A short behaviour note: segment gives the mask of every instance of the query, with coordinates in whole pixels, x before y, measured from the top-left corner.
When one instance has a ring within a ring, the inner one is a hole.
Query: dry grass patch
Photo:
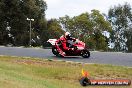
[[[74,63],[67,62],[69,63],[67,63],[63,61],[57,61],[47,60],[39,58],[34,58],[16,57],[4,56],[0,56],[0,88],[84,88],[79,84],[78,80],[81,76],[81,71],[82,67],[90,73],[91,78],[111,78],[109,79],[116,78],[121,78],[132,79],[132,68],[125,67],[121,66],[103,65],[95,64],[85,64],[85,65]],[[96,88],[113,88],[115,87],[109,86],[96,86]],[[124,87],[119,86],[115,88],[128,88],[132,87],[132,86],[122,86]],[[95,88],[95,86],[88,86],[88,88]]]

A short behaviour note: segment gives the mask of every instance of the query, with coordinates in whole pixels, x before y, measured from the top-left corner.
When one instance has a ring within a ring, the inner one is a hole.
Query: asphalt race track
[[[107,64],[117,65],[124,66],[132,67],[132,53],[128,53],[114,52],[97,52],[91,51],[91,57],[88,59],[85,58],[85,59],[81,57],[71,57],[59,58],[53,55],[50,49],[46,49],[34,48],[27,48],[11,47],[6,47],[0,46],[0,55],[16,56],[32,57],[36,57],[50,59],[62,60],[71,61],[77,62],[92,63]]]

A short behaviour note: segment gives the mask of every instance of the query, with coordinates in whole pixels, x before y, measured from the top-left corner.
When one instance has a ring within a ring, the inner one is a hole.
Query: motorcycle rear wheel
[[[59,53],[57,50],[57,48],[53,46],[52,49],[52,53],[57,56]]]
[[[52,53],[58,57],[63,57],[61,54],[60,55],[56,47],[53,46],[52,49]]]
[[[88,50],[84,50],[81,52],[81,56],[84,58],[89,58],[90,56],[90,52]]]

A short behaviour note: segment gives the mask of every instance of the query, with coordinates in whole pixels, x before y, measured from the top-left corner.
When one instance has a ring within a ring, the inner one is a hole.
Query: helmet
[[[65,36],[66,39],[69,39],[71,36],[72,35],[68,32],[66,32],[64,36]]]

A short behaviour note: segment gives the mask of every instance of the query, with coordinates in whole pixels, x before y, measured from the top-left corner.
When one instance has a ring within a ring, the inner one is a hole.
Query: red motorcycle
[[[65,54],[65,56],[82,56],[84,58],[89,58],[90,57],[90,53],[84,42],[81,41],[77,39],[75,41],[71,41],[69,45],[72,45],[70,47],[74,48],[74,50],[70,50],[66,52],[64,52]],[[63,47],[61,45],[61,40],[58,44],[57,41],[56,43],[57,39],[50,39],[46,42],[48,42],[52,44],[52,53],[57,56],[62,56],[60,52],[62,51],[57,48],[58,47],[63,50]]]

